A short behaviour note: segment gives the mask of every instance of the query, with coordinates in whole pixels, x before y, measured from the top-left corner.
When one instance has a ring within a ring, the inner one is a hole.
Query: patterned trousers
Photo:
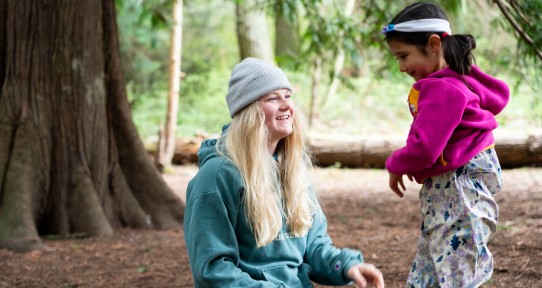
[[[502,188],[501,168],[494,148],[479,153],[465,165],[455,170],[429,178],[425,181],[420,193],[422,222],[416,257],[413,262],[407,282],[406,287],[478,287],[491,278],[494,266],[492,255],[486,245],[496,231],[496,225],[499,211],[493,195]]]

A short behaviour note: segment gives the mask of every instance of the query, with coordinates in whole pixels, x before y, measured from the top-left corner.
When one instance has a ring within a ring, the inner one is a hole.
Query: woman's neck
[[[271,141],[273,142],[268,142],[267,146],[268,150],[271,155],[275,154],[276,148],[278,144],[278,141]]]

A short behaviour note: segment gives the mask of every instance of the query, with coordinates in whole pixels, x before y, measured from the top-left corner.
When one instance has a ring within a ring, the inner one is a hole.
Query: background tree
[[[173,7],[173,27],[171,32],[170,49],[169,75],[168,103],[167,107],[164,133],[160,133],[157,155],[157,166],[161,172],[171,164],[173,158],[175,147],[175,134],[178,117],[177,118],[179,103],[179,94],[181,82],[182,31],[183,27],[182,21],[183,17],[183,0],[176,0]]]
[[[534,56],[538,57],[539,61],[542,61],[542,6],[542,2],[534,0],[526,1],[521,1],[509,0],[505,1],[501,0],[492,0],[499,8],[510,25],[522,40],[523,45],[520,45],[523,52],[530,56]]]
[[[270,63],[275,63],[267,21],[264,4],[257,0],[244,0],[236,2],[236,11],[237,23],[236,28],[240,54],[240,59],[251,57],[262,59]]]
[[[326,112],[320,115],[320,124],[312,130],[318,133],[326,133],[340,126],[343,133],[370,133],[375,125],[386,125],[381,133],[392,133],[404,128],[401,123],[409,117],[394,101],[411,82],[396,71],[396,60],[391,56],[383,42],[381,27],[405,6],[404,2],[387,0],[358,1],[349,22],[343,22],[341,16],[348,0],[282,0],[286,7],[297,7],[286,11],[296,11],[299,21],[301,45],[299,56],[289,63],[278,57],[274,57],[296,85],[296,104],[307,114],[310,101],[311,75],[316,54],[321,55],[321,103],[326,102]],[[187,75],[183,80],[180,99],[182,105],[178,117],[177,136],[206,135],[220,133],[220,127],[229,120],[226,105],[217,105],[223,102],[231,69],[239,59],[239,47],[237,43],[235,7],[237,0],[195,0],[185,2],[182,69]],[[167,50],[163,47],[169,47],[169,30],[153,26],[155,22],[141,16],[155,13],[166,8],[146,7],[148,3],[162,3],[166,0],[123,0],[119,15],[122,37],[123,64],[126,74],[128,93],[137,126],[149,147],[155,144],[158,129],[163,123],[167,100]],[[516,36],[492,0],[484,1],[447,1],[434,1],[444,6],[450,17],[453,29],[458,33],[472,33],[476,38],[478,46],[475,52],[477,63],[491,74],[508,81],[514,89],[521,89],[514,101],[518,107],[530,107],[523,113],[508,117],[505,112],[500,121],[504,124],[521,121],[536,122],[542,125],[541,108],[534,103],[522,104],[527,100],[532,103],[542,95],[534,91],[536,79],[540,79],[539,62],[525,61],[528,56],[524,53],[516,54]],[[338,46],[342,46],[345,52],[344,66],[339,75],[339,84],[334,98],[326,100],[325,95],[331,82],[332,70]],[[273,33],[276,1],[258,1],[267,8],[268,26],[271,39],[275,40]],[[316,9],[316,5],[323,5],[323,13],[309,15],[307,11]],[[340,29],[345,31],[342,38],[335,36]],[[376,100],[379,105],[368,107]],[[363,113],[351,113],[353,108]],[[379,107],[387,107],[383,112]]]
[[[0,7],[0,53],[0,133],[3,137],[0,143],[0,247],[21,251],[42,247],[39,235],[81,233],[93,236],[111,235],[116,227],[156,228],[160,229],[177,228],[181,226],[184,209],[183,203],[166,185],[148,157],[133,124],[124,86],[124,79],[120,64],[115,7],[115,0],[53,1],[6,0]]]
[[[300,24],[298,3],[285,0],[276,0],[274,8],[275,26],[275,56],[279,65],[291,62],[299,57],[300,53]]]
[[[344,48],[340,46],[337,51],[336,57],[335,59],[331,76],[331,83],[324,99],[325,102],[320,105],[324,106],[327,102],[328,103],[330,99],[334,97],[338,87],[340,79],[340,75],[343,69],[346,55],[345,54]],[[344,15],[347,17],[351,17],[356,4],[356,0],[348,0],[345,6],[344,11]]]
[[[350,54],[354,60],[359,57],[359,38],[362,32],[360,23],[355,21],[350,17],[355,1],[348,0],[341,8],[334,3],[329,5],[320,0],[301,0],[307,20],[307,26],[303,33],[303,48],[301,56],[298,60],[298,68],[308,64],[311,72],[311,92],[308,116],[309,127],[312,128],[319,119],[319,108],[326,100],[320,98],[320,88],[322,80],[322,74],[329,70],[331,75],[329,78],[332,83],[334,78],[338,78],[339,70],[342,70],[342,65],[337,65],[336,60],[346,53]],[[338,62],[342,62],[340,58]]]
[[[504,25],[508,31],[517,35],[518,41],[518,53],[515,65],[510,65],[519,75],[516,86],[518,86],[520,81],[528,83],[535,91],[542,92],[542,80],[540,76],[542,70],[542,1],[532,0],[521,1],[509,0],[489,0],[495,4],[501,12],[505,21],[510,25]],[[538,93],[538,96],[533,98],[530,105],[536,110],[535,117],[540,118],[539,123],[542,124],[542,93]]]

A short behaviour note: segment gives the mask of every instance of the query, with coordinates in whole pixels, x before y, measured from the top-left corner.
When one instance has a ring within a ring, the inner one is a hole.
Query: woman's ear
[[[439,53],[441,49],[442,46],[440,45],[442,44],[441,39],[437,34],[433,34],[429,37],[428,44],[429,48],[432,52]]]

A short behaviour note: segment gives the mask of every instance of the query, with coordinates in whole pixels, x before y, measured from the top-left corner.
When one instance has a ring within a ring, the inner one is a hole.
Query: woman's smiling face
[[[295,112],[295,106],[291,99],[291,91],[287,89],[280,89],[261,97],[258,101],[265,116],[265,123],[270,134],[269,142],[276,144],[280,140],[290,135],[293,130],[293,116]]]

